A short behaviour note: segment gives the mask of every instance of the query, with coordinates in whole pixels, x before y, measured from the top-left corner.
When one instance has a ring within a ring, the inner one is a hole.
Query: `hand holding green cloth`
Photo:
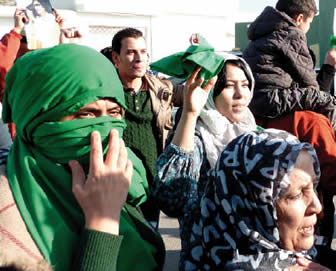
[[[157,61],[150,64],[150,68],[154,71],[157,71],[174,77],[183,79],[187,79],[198,66],[203,67],[198,76],[204,78],[203,86],[210,79],[219,73],[223,66],[225,61],[224,57],[218,55],[214,52],[214,48],[201,36],[198,33],[198,38],[199,44],[189,46],[185,52],[180,52],[163,58]]]
[[[102,98],[111,98],[125,109],[124,91],[115,68],[102,54],[88,47],[72,44],[65,44],[46,49],[42,49],[31,52],[18,59],[6,77],[6,85],[3,102],[3,121],[15,123],[17,133],[9,154],[7,170],[9,183],[16,203],[29,232],[45,259],[53,266],[55,271],[70,271],[73,249],[78,241],[78,235],[84,226],[84,216],[72,192],[72,180],[71,171],[67,164],[69,160],[78,160],[88,170],[90,151],[90,134],[95,130],[100,132],[104,151],[108,149],[108,137],[111,129],[118,129],[120,137],[126,126],[125,121],[109,117],[104,117],[58,122],[62,117],[75,113],[83,106]],[[136,207],[146,200],[148,187],[144,168],[141,162],[129,148],[128,157],[133,163],[134,171],[127,202]],[[148,251],[153,249],[151,244],[145,242],[129,221],[127,210],[122,209],[120,221],[120,235],[124,235],[123,242],[129,252],[136,251],[142,246],[151,248],[141,254],[141,261],[151,261]]]

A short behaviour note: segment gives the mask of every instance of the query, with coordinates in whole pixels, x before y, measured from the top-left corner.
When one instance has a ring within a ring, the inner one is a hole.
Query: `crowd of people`
[[[14,27],[0,42],[0,170],[0,270],[20,271],[67,270],[94,271],[139,271],[162,270],[165,262],[165,245],[158,231],[160,211],[178,219],[182,249],[180,253],[179,270],[318,270],[322,271],[335,270],[334,251],[331,247],[335,211],[332,197],[336,194],[336,138],[336,98],[329,92],[336,68],[336,50],[330,49],[317,77],[314,70],[314,55],[307,45],[306,35],[317,11],[315,0],[278,0],[275,7],[267,7],[248,28],[249,44],[241,57],[228,54],[218,55],[202,36],[193,33],[187,50],[150,64],[145,40],[141,31],[133,28],[122,29],[114,35],[111,45],[100,51],[74,43],[82,37],[78,29],[63,29],[63,18],[53,9],[60,32],[59,45],[44,49],[28,50],[23,28],[30,19],[21,8],[14,13]],[[179,76],[181,83],[148,72],[149,69]]]

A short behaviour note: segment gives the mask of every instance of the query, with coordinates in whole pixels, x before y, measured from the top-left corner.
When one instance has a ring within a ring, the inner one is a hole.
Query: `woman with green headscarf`
[[[16,123],[17,133],[8,157],[7,168],[0,168],[0,238],[2,247],[0,257],[15,261],[20,258],[26,263],[47,265],[55,271],[78,270],[111,271],[161,270],[164,260],[164,245],[158,233],[154,232],[136,208],[147,199],[148,187],[142,163],[124,144],[120,137],[125,127],[125,123],[122,117],[125,106],[123,89],[115,69],[105,57],[95,50],[75,44],[67,44],[32,52],[20,58],[7,75],[5,93],[3,103],[3,121]]]

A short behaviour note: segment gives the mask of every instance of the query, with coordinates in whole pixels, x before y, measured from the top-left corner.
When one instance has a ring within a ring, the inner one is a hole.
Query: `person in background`
[[[30,51],[27,46],[27,41],[24,35],[24,28],[25,24],[29,22],[29,20],[25,13],[25,9],[17,8],[14,14],[14,28],[8,33],[3,36],[0,41],[0,102],[2,102],[5,86],[5,77],[10,69],[13,65],[16,60],[26,53]],[[70,40],[76,42],[80,39],[82,35],[78,30],[66,29],[63,28],[63,19],[56,9],[53,10],[55,14],[55,19],[59,26],[61,30],[60,39],[60,43],[68,43]],[[15,125],[12,123],[8,123],[9,129],[12,139],[15,135]]]
[[[148,66],[148,53],[145,39],[141,31],[133,28],[125,28],[116,33],[112,40],[112,61],[117,70],[124,89],[127,108],[125,115],[127,126],[124,133],[124,139],[126,143],[144,163],[150,188],[156,172],[154,166],[158,156],[164,149],[167,136],[172,127],[172,111],[173,105],[181,105],[183,101],[183,86],[174,86],[169,80],[146,74]],[[159,215],[159,209],[151,198],[141,207],[145,217],[156,228],[158,227]]]
[[[137,208],[146,200],[149,193],[145,170],[141,162],[130,149],[126,148],[121,136],[126,125],[123,117],[126,106],[124,92],[116,70],[106,58],[94,49],[74,44],[63,44],[47,49],[40,49],[20,57],[6,76],[6,85],[3,102],[3,121],[15,123],[17,133],[8,157],[7,166],[0,166],[0,210],[0,237],[1,243],[0,258],[6,259],[7,263],[21,261],[35,271],[42,262],[54,271],[104,271],[123,270],[127,271],[162,270],[165,254],[164,244],[158,232],[154,231]]]
[[[335,141],[336,119],[336,98],[329,93],[329,89],[323,88],[330,88],[332,76],[326,76],[327,69],[334,75],[336,64],[336,53],[334,49],[330,50],[326,56],[326,64],[317,81],[313,61],[307,45],[306,35],[317,11],[315,0],[277,0],[276,8],[266,7],[263,11],[249,27],[248,36],[251,41],[243,53],[243,58],[249,63],[256,81],[255,94],[250,105],[251,110],[257,119],[257,123],[265,128],[274,128],[286,130],[298,137],[301,142],[308,142],[316,148],[321,166],[322,174],[320,188],[323,196],[324,218],[320,227],[320,235],[324,236],[324,241],[330,248],[333,232],[334,203],[332,199],[336,192],[336,176],[334,168],[334,160],[327,156],[336,156]],[[306,129],[310,127],[321,126],[317,134],[312,127],[310,134],[305,133],[300,126]],[[329,120],[334,130],[331,134]],[[301,125],[304,120],[306,118],[306,125]],[[307,137],[311,138],[310,142]]]
[[[314,226],[317,221],[317,215],[323,210],[316,191],[320,173],[318,159],[313,147],[308,143],[300,143],[296,137],[284,131],[272,129],[249,132],[238,137],[229,143],[220,155],[215,167],[209,174],[209,181],[200,204],[201,213],[199,219],[193,223],[189,249],[186,256],[185,270],[252,270],[285,270],[328,271],[335,270],[335,262],[328,260],[321,263],[313,248],[314,242]]]

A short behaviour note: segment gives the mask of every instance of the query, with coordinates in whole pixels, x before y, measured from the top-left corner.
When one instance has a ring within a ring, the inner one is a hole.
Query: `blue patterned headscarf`
[[[320,174],[319,164],[315,151],[309,143],[300,143],[297,138],[287,132],[273,129],[267,130],[251,132],[238,137],[232,141],[225,149],[218,160],[215,168],[210,174],[209,184],[201,201],[201,217],[193,226],[191,241],[191,249],[188,253],[184,266],[185,270],[237,270],[261,270],[262,267],[267,268],[262,270],[280,270],[296,263],[296,256],[306,254],[306,252],[296,253],[281,249],[279,232],[277,223],[276,204],[277,199],[287,191],[290,183],[289,176],[293,169],[297,158],[301,150],[307,150],[311,155],[313,160],[315,173],[318,181]]]

